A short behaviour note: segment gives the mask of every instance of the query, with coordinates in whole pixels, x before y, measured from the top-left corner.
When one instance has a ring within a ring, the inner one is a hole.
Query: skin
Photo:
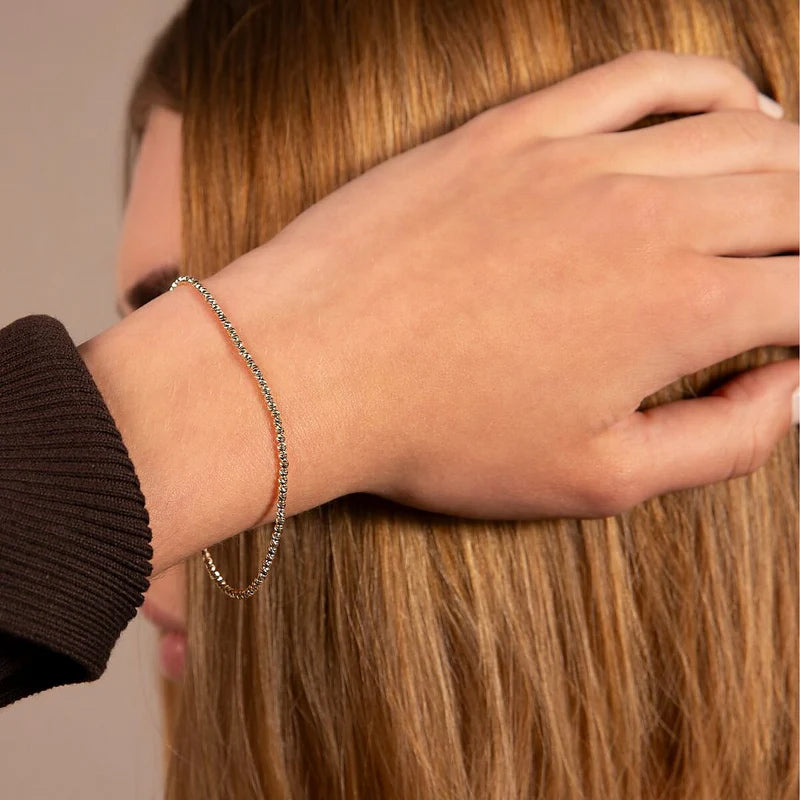
[[[375,167],[306,211],[271,240],[203,281],[235,324],[270,384],[284,423],[290,465],[287,516],[352,492],[370,492],[423,509],[487,519],[613,515],[657,494],[747,474],[761,466],[790,427],[790,396],[799,379],[796,359],[749,370],[707,396],[637,412],[641,399],[681,376],[763,344],[798,344],[798,257],[772,254],[797,251],[797,125],[766,117],[750,79],[723,60],[648,52],[631,54],[479,115],[462,127]],[[201,549],[274,517],[276,454],[262,445],[266,414],[252,377],[194,289],[183,287],[156,299],[79,348],[128,445],[150,513],[156,576]],[[144,271],[177,258],[178,118],[156,109],[146,136],[123,229],[117,275],[121,292]],[[667,111],[710,112],[636,131],[616,132],[648,114]]]

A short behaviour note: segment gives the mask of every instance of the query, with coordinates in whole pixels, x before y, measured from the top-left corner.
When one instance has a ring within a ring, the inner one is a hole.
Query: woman
[[[280,494],[289,515],[345,494],[363,491],[431,510],[473,517],[597,516],[618,513],[653,495],[748,474],[760,468],[790,428],[789,391],[797,403],[797,358],[781,360],[740,372],[707,395],[638,411],[640,399],[676,376],[766,342],[790,345],[798,343],[797,256],[730,258],[719,253],[754,256],[796,247],[797,125],[780,121],[783,110],[730,62],[718,58],[635,51],[483,113],[453,132],[389,159],[315,204],[269,241],[208,279],[244,321],[257,358],[292,355],[279,376],[281,405],[288,396],[290,441],[265,452],[239,371],[184,293],[159,298],[77,348],[61,321],[46,315],[24,316],[0,332],[0,705],[53,686],[100,677],[118,635],[141,604],[148,579],[209,545],[273,519],[281,527]],[[657,110],[721,111],[644,130],[602,137]],[[657,177],[668,154],[679,154],[665,172],[721,173],[678,182]],[[486,308],[490,335],[454,307]],[[629,353],[616,380],[606,382],[609,353]],[[286,504],[286,450],[301,467]],[[658,208],[658,220],[646,230],[649,270],[641,269],[642,224]],[[504,420],[487,449],[483,435],[487,418]],[[519,336],[539,327],[530,351],[521,352]],[[314,334],[324,325],[340,327],[326,342]],[[419,193],[435,181],[450,192]],[[425,251],[409,222],[423,226]],[[280,496],[263,503],[269,481]],[[430,309],[447,308],[431,328]],[[538,270],[532,285],[529,262],[534,251]],[[425,358],[397,358],[415,347]],[[590,325],[573,325],[575,308]],[[276,296],[289,311],[273,311]]]
[[[608,518],[488,522],[405,509],[359,493],[291,517],[274,571],[251,602],[233,603],[215,588],[199,561],[186,564],[186,627],[190,653],[181,682],[166,686],[169,750],[167,797],[467,798],[794,797],[797,791],[796,436],[784,437],[763,466],[742,479],[666,494]],[[494,105],[634,48],[702,52],[734,60],[789,109],[797,108],[797,43],[783,34],[797,20],[789,2],[599,3],[531,1],[319,3],[192,3],[157,41],[131,101],[131,164],[143,139],[118,262],[123,286],[145,233],[156,220],[177,267],[141,301],[164,289],[181,270],[203,278],[276,234],[305,208],[363,170]],[[640,408],[707,393],[737,371],[796,355],[796,348],[766,347],[718,362],[647,397]],[[181,565],[154,583],[150,602],[165,630],[168,669],[182,672]],[[218,545],[214,555],[231,582],[246,583],[260,564],[271,525]],[[634,220],[645,233],[659,224],[655,205]],[[796,239],[764,249],[760,256],[796,251]],[[701,156],[688,169],[703,171]]]

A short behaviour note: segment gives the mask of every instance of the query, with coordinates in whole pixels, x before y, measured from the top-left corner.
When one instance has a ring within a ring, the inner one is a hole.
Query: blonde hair
[[[345,497],[288,520],[274,570],[258,595],[248,602],[232,602],[212,585],[199,558],[189,563],[189,658],[183,685],[166,687],[169,750],[167,798],[316,798],[504,800],[511,798],[694,798],[796,798],[798,791],[797,704],[797,430],[793,429],[762,468],[746,477],[652,499],[624,514],[606,519],[493,522],[458,519],[410,509],[365,494]],[[258,2],[190,2],[155,43],[130,103],[129,166],[153,102],[183,113],[183,270],[202,278],[268,239],[311,204],[372,165],[450,129],[484,109],[631,50],[649,48],[724,56],[739,65],[795,119],[798,96],[797,9],[788,0],[281,0]],[[641,407],[707,392],[742,369],[797,354],[797,348],[764,347],[690,375],[646,399]],[[271,525],[216,546],[215,557],[229,581],[246,584],[264,555]]]

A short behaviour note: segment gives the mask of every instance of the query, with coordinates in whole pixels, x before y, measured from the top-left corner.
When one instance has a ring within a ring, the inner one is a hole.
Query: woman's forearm
[[[137,472],[149,515],[152,534],[154,575],[192,554],[256,524],[274,520],[277,495],[277,454],[271,417],[258,386],[221,325],[195,289],[179,286],[175,291],[162,295],[110,328],[80,345],[79,349],[118,426]],[[325,402],[315,402],[324,388],[299,369],[287,367],[300,356],[292,347],[293,337],[285,319],[271,327],[263,312],[263,299],[251,307],[252,292],[238,290],[224,271],[203,281],[232,322],[267,380],[286,429],[289,475],[286,510],[287,516],[328,501],[349,489],[342,481],[352,471],[344,461],[347,450],[335,454],[324,446],[333,438],[325,430]],[[270,370],[273,364],[283,366],[276,375]],[[290,394],[290,409],[281,406]]]

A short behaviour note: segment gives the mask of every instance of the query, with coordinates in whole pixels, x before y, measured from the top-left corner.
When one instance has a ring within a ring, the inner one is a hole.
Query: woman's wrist
[[[249,528],[275,519],[278,463],[272,419],[255,380],[219,322],[195,289],[179,287],[157,298],[78,348],[118,427],[135,468],[146,502],[152,533],[154,575],[203,548]],[[231,321],[265,377],[280,412],[285,429],[289,467],[286,513],[287,517],[357,489],[358,458],[337,442],[345,434],[332,411],[339,403],[331,394],[329,376],[313,370],[312,358],[298,349],[302,340],[291,328],[291,314],[283,314],[271,325],[266,316],[269,305],[253,286],[243,287],[240,279],[224,270],[203,281]]]

